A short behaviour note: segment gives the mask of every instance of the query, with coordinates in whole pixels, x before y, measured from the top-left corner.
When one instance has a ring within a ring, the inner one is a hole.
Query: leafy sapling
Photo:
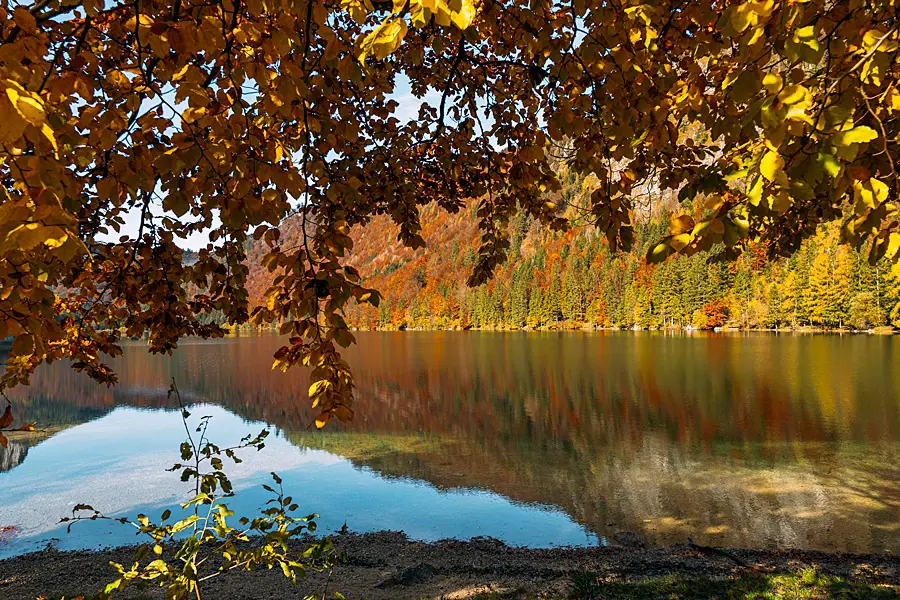
[[[182,519],[169,524],[173,512],[167,509],[161,514],[159,523],[152,522],[147,515],[139,514],[134,521],[124,517],[110,517],[85,504],[75,505],[72,517],[63,518],[69,529],[76,522],[88,520],[108,520],[131,526],[150,540],[137,548],[132,565],[110,562],[119,576],[104,588],[105,595],[123,591],[130,586],[145,587],[153,585],[166,588],[166,600],[183,600],[191,596],[201,600],[203,583],[232,571],[279,567],[286,578],[295,584],[310,570],[331,572],[338,561],[331,538],[317,538],[301,551],[292,550],[290,542],[306,534],[315,534],[317,514],[295,517],[298,505],[291,496],[285,495],[281,479],[276,473],[271,473],[273,485],[262,485],[272,496],[256,518],[241,517],[236,528],[228,520],[235,514],[224,501],[234,496],[233,486],[224,469],[224,459],[240,464],[239,452],[252,449],[261,450],[269,431],[244,437],[237,445],[223,448],[211,442],[207,436],[210,418],[206,415],[192,432],[188,422],[189,415],[174,380],[168,393],[177,400],[187,437],[180,447],[182,461],[167,470],[179,472],[183,482],[194,482],[193,496],[180,507],[189,514]]]

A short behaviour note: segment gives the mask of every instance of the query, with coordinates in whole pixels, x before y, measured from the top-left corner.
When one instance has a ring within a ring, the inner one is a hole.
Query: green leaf
[[[817,160],[823,168],[832,178],[836,178],[840,172],[841,168],[841,164],[834,155],[820,152],[817,155]]]

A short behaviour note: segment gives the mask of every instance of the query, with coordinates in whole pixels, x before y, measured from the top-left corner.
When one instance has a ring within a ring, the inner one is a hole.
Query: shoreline
[[[413,327],[368,329],[350,327],[352,332],[440,332],[444,331],[463,332],[490,332],[507,333],[520,332],[543,333],[590,333],[607,332],[611,333],[628,332],[646,332],[682,334],[701,333],[705,334],[716,333],[766,333],[789,334],[869,335],[890,336],[900,332],[889,328],[882,328],[866,330],[821,328],[805,327],[776,329],[772,328],[733,328],[729,327],[713,329],[663,328],[593,327],[574,327],[504,328],[500,327],[490,328],[471,327],[467,328],[419,328]]]
[[[336,568],[328,588],[352,599],[385,600],[389,598],[462,598],[487,595],[496,598],[566,598],[587,579],[594,585],[622,588],[614,597],[650,598],[639,593],[647,586],[678,585],[693,590],[710,589],[710,596],[691,594],[689,598],[718,597],[713,591],[726,585],[742,590],[748,587],[782,585],[791,590],[792,582],[813,580],[808,586],[837,586],[860,592],[847,598],[900,598],[900,557],[890,555],[835,553],[799,550],[732,549],[724,553],[683,545],[655,548],[609,546],[538,549],[510,547],[495,539],[475,538],[469,541],[422,542],[409,540],[402,532],[382,532],[335,537],[337,552],[347,554],[348,562]],[[0,596],[7,600],[33,600],[42,594],[53,600],[93,594],[114,577],[108,561],[130,562],[134,549],[133,545],[108,549],[59,552],[51,549],[0,560]],[[295,598],[301,593],[321,593],[327,576],[313,573],[295,589],[283,578],[279,569],[236,573],[210,580],[204,590],[208,598]],[[161,589],[151,588],[115,597],[162,598]],[[816,598],[820,596],[788,596],[784,598]]]

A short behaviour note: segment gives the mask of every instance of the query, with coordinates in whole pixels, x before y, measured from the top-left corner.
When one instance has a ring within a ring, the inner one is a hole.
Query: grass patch
[[[440,454],[452,440],[431,436],[378,434],[354,432],[285,432],[285,437],[294,445],[327,451],[351,460],[363,461],[393,456],[403,456],[427,454]]]
[[[900,587],[849,581],[839,577],[822,574],[813,569],[807,569],[797,573],[762,575],[749,575],[737,578],[715,579],[704,577],[664,576],[629,582],[601,580],[595,573],[579,573],[572,577],[571,598],[579,600],[693,600],[710,599],[733,600],[823,600],[829,599],[852,600],[892,600],[900,598]]]

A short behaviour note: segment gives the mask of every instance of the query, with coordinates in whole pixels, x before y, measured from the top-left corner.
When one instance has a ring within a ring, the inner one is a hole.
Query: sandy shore
[[[758,570],[749,569],[724,556],[680,546],[650,549],[619,547],[540,549],[511,548],[495,540],[449,541],[430,543],[410,541],[403,534],[387,532],[346,536],[338,541],[339,550],[346,553],[349,562],[336,568],[328,590],[341,592],[348,598],[384,599],[389,598],[464,598],[485,592],[505,596],[568,596],[575,573],[595,572],[603,579],[627,582],[665,575],[718,578],[742,577],[759,573],[796,573],[811,566],[821,573],[870,584],[900,585],[900,558],[892,556],[835,554],[801,551],[728,550],[735,557]],[[49,550],[0,561],[0,598],[7,600],[32,600],[41,595],[54,599],[94,593],[114,577],[108,561],[129,562],[134,548],[125,547],[98,551],[61,552]],[[297,589],[290,586],[277,570],[234,574],[208,581],[204,589],[206,598],[249,599],[301,598],[300,592],[321,592],[325,583],[323,574],[313,575]],[[163,598],[158,589],[134,594],[142,598]]]

